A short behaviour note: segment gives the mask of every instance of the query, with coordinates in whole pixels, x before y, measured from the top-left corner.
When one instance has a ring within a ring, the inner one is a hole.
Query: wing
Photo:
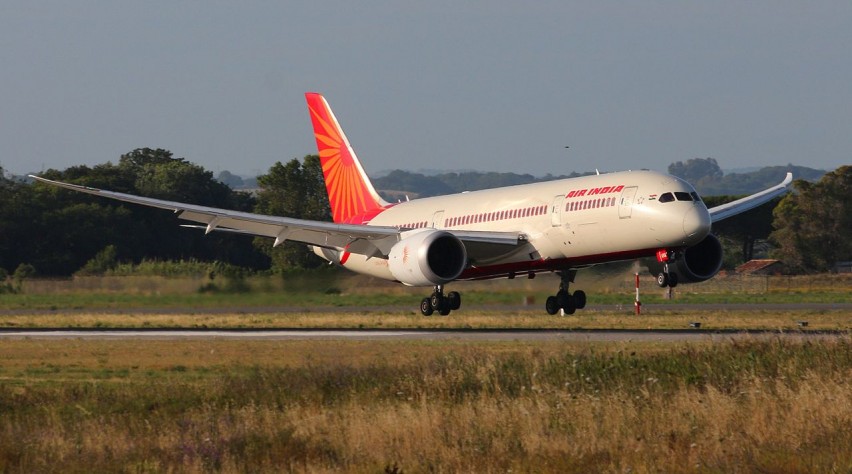
[[[35,180],[52,185],[97,196],[172,211],[181,219],[203,224],[202,226],[186,226],[203,228],[207,234],[215,230],[275,238],[275,246],[288,240],[326,248],[347,248],[348,252],[374,257],[386,258],[393,246],[407,235],[407,231],[395,227],[345,224],[280,217],[241,212],[137,196],[51,180],[31,175]],[[509,253],[525,242],[525,236],[519,233],[463,231],[452,233],[465,243],[466,247],[476,249],[481,258],[492,258]],[[482,252],[486,245],[489,250]]]
[[[712,222],[716,222],[752,209],[765,203],[776,197],[788,192],[790,184],[792,183],[793,177],[792,173],[788,172],[785,179],[779,184],[775,186],[743,198],[709,209]]]

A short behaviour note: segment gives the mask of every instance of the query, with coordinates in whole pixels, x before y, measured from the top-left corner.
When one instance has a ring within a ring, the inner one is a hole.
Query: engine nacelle
[[[702,241],[695,245],[686,249],[681,257],[676,260],[673,271],[677,273],[679,281],[683,283],[701,282],[709,279],[716,275],[722,267],[723,253],[721,244],[717,237],[709,233]]]
[[[423,286],[442,285],[455,279],[460,275],[467,265],[467,254],[464,244],[456,237],[448,232],[431,229],[425,229],[411,233],[393,246],[388,257],[388,266],[395,279],[408,286]]]

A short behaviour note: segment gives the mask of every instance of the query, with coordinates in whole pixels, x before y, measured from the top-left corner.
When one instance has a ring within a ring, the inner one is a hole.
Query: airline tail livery
[[[711,232],[712,223],[746,211],[787,192],[793,176],[790,172],[779,185],[730,203],[708,209],[690,184],[674,176],[652,171],[626,171],[419,199],[402,203],[386,203],[375,190],[325,98],[316,92],[305,94],[324,175],[334,223],[246,213],[118,193],[31,176],[38,181],[94,195],[169,210],[208,232],[225,231],[273,238],[276,246],[287,240],[308,244],[320,257],[350,270],[410,285],[434,288],[419,304],[422,315],[446,315],[462,306],[459,292],[444,292],[445,285],[457,280],[533,277],[540,272],[556,272],[561,278],[557,292],[546,300],[545,309],[551,315],[562,309],[570,315],[587,304],[583,290],[570,291],[577,269],[602,263],[654,256],[663,267],[656,280],[661,287],[704,281],[714,276],[722,266],[722,246]]]

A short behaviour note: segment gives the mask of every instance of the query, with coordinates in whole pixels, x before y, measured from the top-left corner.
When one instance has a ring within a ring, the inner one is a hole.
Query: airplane
[[[741,199],[708,209],[693,187],[682,179],[663,173],[646,170],[616,172],[388,203],[379,196],[325,98],[320,93],[305,93],[306,100],[322,166],[333,222],[315,221],[248,213],[130,195],[31,176],[38,181],[93,195],[173,211],[181,219],[197,223],[185,227],[270,237],[276,246],[289,240],[309,245],[319,257],[349,270],[415,287],[432,287],[433,293],[420,301],[420,313],[427,317],[436,312],[445,316],[461,307],[461,295],[455,291],[444,293],[445,285],[458,280],[534,277],[541,272],[554,272],[560,276],[558,291],[546,299],[545,311],[552,316],[561,310],[570,315],[587,305],[584,290],[569,291],[578,269],[611,262],[653,257],[663,266],[656,279],[661,288],[709,280],[722,266],[722,245],[711,232],[711,224],[758,206],[788,191],[792,172],[778,185]]]

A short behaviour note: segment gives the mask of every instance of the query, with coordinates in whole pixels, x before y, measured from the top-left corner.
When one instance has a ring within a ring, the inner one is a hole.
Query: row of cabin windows
[[[449,218],[445,220],[445,227],[450,227],[509,219],[523,218],[533,216],[542,215],[547,212],[547,205],[518,209],[468,215]],[[617,197],[610,197],[579,201],[566,202],[565,211],[574,211],[615,206],[617,201]],[[665,203],[675,201],[693,201],[700,202],[701,200],[697,193],[676,192],[662,194],[659,198],[659,202]],[[413,229],[427,227],[428,221],[419,222],[399,225],[395,227]]]
[[[577,211],[589,209],[614,206],[616,203],[616,199],[614,196],[609,198],[603,198],[580,201],[573,201],[566,203],[565,211]]]
[[[418,222],[398,225],[394,226],[395,227],[403,229],[410,229],[423,228],[427,227],[428,223],[425,221],[420,221],[422,222]]]
[[[449,218],[445,220],[445,226],[450,227],[502,220],[513,219],[542,215],[547,213],[547,205],[531,207],[476,214],[454,217]]]

